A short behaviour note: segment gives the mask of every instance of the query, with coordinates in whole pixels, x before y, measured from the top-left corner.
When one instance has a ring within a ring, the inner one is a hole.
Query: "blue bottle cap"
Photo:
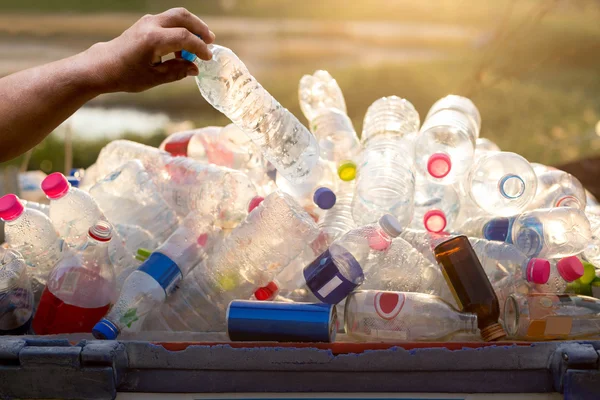
[[[361,266],[351,254],[347,252],[337,257],[342,258],[349,269],[350,279],[346,278],[339,270],[334,261],[328,249],[304,269],[303,273],[307,286],[320,301],[329,304],[337,304],[349,295],[358,285],[362,283],[364,276]]]
[[[484,237],[488,240],[499,241],[510,243],[511,241],[510,235],[509,233],[511,225],[510,219],[502,217],[500,218],[495,218],[486,223],[483,228],[483,233]]]
[[[319,187],[314,193],[313,200],[316,205],[320,208],[325,210],[330,209],[335,205],[336,201],[336,196],[334,192],[330,189],[326,187]]]
[[[71,185],[73,187],[78,188],[80,184],[80,178],[73,176],[69,176],[68,175],[67,180]]]
[[[92,330],[92,333],[95,338],[101,340],[115,340],[119,334],[119,330],[112,322],[104,318],[97,323],[96,323]]]
[[[182,50],[181,53],[181,57],[185,60],[192,62],[194,62],[197,57],[196,55],[192,53],[185,50]]]

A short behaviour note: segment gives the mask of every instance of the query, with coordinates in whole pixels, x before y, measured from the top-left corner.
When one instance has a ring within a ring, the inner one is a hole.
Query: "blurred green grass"
[[[600,139],[594,134],[594,126],[600,118],[600,31],[600,1],[508,0],[489,1],[457,0],[433,0],[421,2],[373,0],[356,2],[361,6],[348,7],[338,0],[320,1],[254,0],[239,1],[233,9],[225,9],[216,2],[179,2],[199,15],[234,15],[265,18],[298,18],[352,20],[385,20],[453,24],[470,27],[484,32],[479,43],[428,42],[419,38],[418,46],[443,48],[448,57],[433,61],[406,62],[368,67],[357,66],[329,69],[344,91],[349,113],[359,134],[365,110],[376,98],[394,94],[408,99],[416,106],[422,118],[435,100],[449,93],[470,96],[480,109],[483,119],[482,135],[495,141],[505,150],[518,152],[533,161],[554,165],[600,153]],[[190,119],[198,126],[227,124],[227,119],[208,105],[201,97],[192,79],[188,78],[185,84],[160,86],[141,95],[119,94],[101,98],[96,105],[138,107],[149,110],[164,111],[177,118]],[[277,57],[287,60],[283,67],[269,69],[260,83],[304,122],[297,100],[297,82],[304,73],[313,73],[307,66],[319,66],[319,61],[328,58],[323,52],[284,49]],[[156,12],[172,6],[171,2],[157,0],[86,2],[60,0],[48,5],[32,0],[23,0],[16,4],[0,4],[0,11],[73,12]],[[51,160],[54,170],[62,168],[62,145],[59,138],[52,136],[34,151],[30,167],[37,168],[43,160]],[[86,167],[94,160],[103,141],[76,143],[74,165]],[[365,31],[365,40],[357,43],[356,57],[361,58],[361,48],[369,44],[369,33]],[[157,145],[161,135],[142,140]],[[401,37],[391,45],[406,46]],[[105,27],[112,32],[116,27]]]

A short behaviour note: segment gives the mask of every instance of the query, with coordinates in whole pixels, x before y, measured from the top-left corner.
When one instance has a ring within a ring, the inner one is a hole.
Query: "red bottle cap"
[[[423,224],[427,231],[435,233],[440,233],[445,229],[447,224],[447,220],[445,214],[441,210],[433,209],[435,210],[430,210],[426,212],[423,218]]]
[[[566,257],[558,261],[557,265],[557,269],[560,275],[565,281],[570,282],[578,279],[584,275],[585,270],[583,265],[581,261],[575,256],[569,256],[571,257]]]
[[[249,203],[248,208],[248,212],[250,212],[254,209],[259,205],[261,204],[264,199],[264,197],[258,196],[254,196]]]
[[[551,266],[549,261],[545,259],[537,258],[531,258],[528,263],[526,273],[527,281],[538,284],[546,284],[549,278]]]
[[[60,198],[66,194],[70,188],[70,185],[67,179],[63,174],[59,172],[55,172],[47,176],[42,182],[41,187],[44,192],[48,198],[52,199],[56,199]]]
[[[443,178],[448,175],[451,170],[452,164],[450,157],[445,153],[436,153],[431,155],[427,163],[427,170],[430,175],[434,177],[439,179]]]
[[[254,294],[256,299],[260,301],[264,301],[271,300],[279,290],[278,286],[273,282],[269,282],[265,287],[262,287],[257,290],[256,290]]]
[[[24,210],[24,206],[16,195],[12,194],[8,194],[0,198],[0,218],[5,221],[11,221],[17,218],[22,214]]]

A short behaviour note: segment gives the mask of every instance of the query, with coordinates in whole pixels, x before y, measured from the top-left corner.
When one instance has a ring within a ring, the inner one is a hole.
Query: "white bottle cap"
[[[403,229],[400,223],[393,215],[389,214],[384,214],[379,220],[379,224],[384,231],[391,237],[398,237],[402,233]]]

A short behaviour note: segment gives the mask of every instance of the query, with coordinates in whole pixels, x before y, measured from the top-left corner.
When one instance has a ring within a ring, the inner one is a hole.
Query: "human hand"
[[[122,91],[127,92],[140,92],[158,85],[183,79],[187,76],[199,74],[197,67],[192,63],[180,58],[180,52],[183,48],[204,60],[209,60],[213,57],[207,45],[214,41],[215,36],[204,22],[184,8],[174,8],[157,15],[147,15],[143,17],[118,37],[110,41],[96,44],[82,54],[84,67],[92,85],[101,93]],[[176,52],[176,57],[161,64],[161,56]]]

